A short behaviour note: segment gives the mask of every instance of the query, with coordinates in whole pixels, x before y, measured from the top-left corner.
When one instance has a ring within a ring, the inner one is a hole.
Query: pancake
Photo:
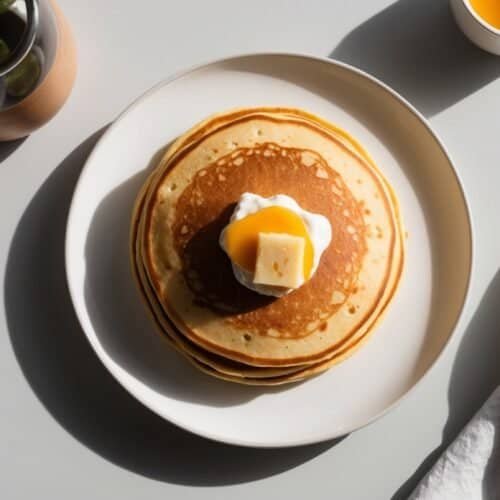
[[[393,296],[401,271],[403,254],[400,223],[395,199],[387,183],[360,146],[337,128],[298,110],[274,110],[265,109],[233,112],[213,118],[184,135],[169,150],[160,164],[145,196],[145,204],[140,216],[144,224],[144,236],[138,244],[142,250],[141,260],[152,291],[148,298],[155,297],[169,323],[193,345],[227,359],[259,367],[314,365],[309,369],[316,370],[352,349],[370,332],[374,324]],[[324,215],[331,221],[334,237],[313,278],[298,290],[278,300],[260,296],[239,285],[234,278],[229,261],[218,245],[218,234],[227,221],[235,202],[245,190],[265,196],[281,193],[290,195],[306,209]]]
[[[360,145],[354,141],[348,135],[336,128],[330,127],[334,131],[340,133],[339,137],[343,140],[347,139],[346,143],[355,151],[364,154],[365,158],[369,163],[371,160],[366,154]],[[349,341],[352,345],[359,344],[358,338],[367,333],[367,329],[359,329],[356,333]],[[396,272],[393,274],[392,279],[393,283],[397,284],[397,279],[399,276],[402,263],[401,261],[399,268],[396,268]],[[386,295],[388,297],[390,296],[390,292],[394,291],[395,286],[391,287],[393,288],[388,287]],[[187,144],[181,139],[176,142],[181,144],[183,148]],[[346,351],[346,346],[342,345],[342,352]],[[220,124],[221,120],[220,118],[216,121]],[[401,246],[401,241],[398,241],[399,246]],[[384,304],[388,304],[385,301]]]

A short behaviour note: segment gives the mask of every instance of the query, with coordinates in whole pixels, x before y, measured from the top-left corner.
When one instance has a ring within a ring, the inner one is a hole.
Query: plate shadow
[[[450,10],[448,0],[399,0],[358,26],[345,37],[331,53],[330,57],[356,66],[374,75],[398,91],[420,110],[425,116],[430,117],[444,110],[480,89],[500,76],[500,58],[484,51],[472,44],[462,33],[457,26]]]
[[[448,391],[449,413],[447,421],[443,430],[441,444],[429,454],[419,467],[391,498],[395,500],[406,500],[419,482],[432,467],[441,454],[460,432],[484,403],[489,396],[500,383],[500,365],[499,361],[500,345],[500,307],[500,269],[492,280],[462,338],[453,365]],[[487,476],[493,477],[492,471],[487,471]],[[497,442],[500,448],[500,436]]]
[[[0,142],[0,164],[3,162],[21,146],[27,138],[20,138],[22,139],[12,140],[13,141]]]
[[[56,421],[81,443],[110,462],[143,476],[171,483],[200,486],[211,486],[243,483],[271,476],[293,468],[313,458],[338,443],[341,439],[314,445],[285,449],[250,449],[217,443],[186,432],[156,416],[130,396],[109,374],[93,352],[76,318],[67,288],[64,264],[64,242],[67,216],[74,188],[86,158],[104,131],[100,130],[83,142],[55,169],[29,203],[16,229],[9,251],[4,288],[7,323],[12,347],[20,367],[31,389]]]

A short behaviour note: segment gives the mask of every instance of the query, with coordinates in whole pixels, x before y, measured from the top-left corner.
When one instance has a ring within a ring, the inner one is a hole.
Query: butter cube
[[[298,288],[304,282],[304,258],[305,242],[304,238],[283,233],[266,233],[260,232],[258,235],[258,244],[256,266],[254,278],[254,283],[275,286],[290,288]]]

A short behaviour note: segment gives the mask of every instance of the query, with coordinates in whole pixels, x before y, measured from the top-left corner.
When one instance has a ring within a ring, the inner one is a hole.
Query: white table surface
[[[68,104],[52,122],[24,141],[0,146],[0,277],[3,282],[0,315],[0,493],[1,499],[162,499],[166,498],[243,499],[265,498],[282,499],[403,499],[458,430],[468,420],[500,380],[500,275],[498,271],[500,236],[496,219],[500,209],[500,60],[471,46],[455,28],[445,0],[296,1],[256,0],[249,2],[223,0],[201,1],[60,0],[75,29],[80,54],[78,81]],[[463,323],[442,359],[422,383],[396,410],[372,425],[337,442],[286,450],[254,450],[221,445],[190,435],[159,419],[132,399],[111,378],[93,354],[76,321],[66,289],[63,262],[63,242],[67,210],[79,171],[99,132],[137,95],[173,72],[210,59],[250,51],[290,51],[335,57],[366,69],[397,89],[427,116],[452,153],[470,200],[475,228],[475,273]]]

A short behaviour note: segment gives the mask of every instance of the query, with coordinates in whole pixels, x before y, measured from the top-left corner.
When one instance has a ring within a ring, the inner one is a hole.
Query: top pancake
[[[402,253],[397,209],[386,182],[379,173],[359,152],[359,147],[325,122],[297,110],[265,110],[239,111],[218,116],[200,125],[177,141],[167,153],[152,182],[145,206],[144,266],[161,305],[179,330],[193,342],[212,352],[256,366],[296,365],[327,359],[345,344],[364,334],[390,299],[399,276]],[[240,195],[248,190],[266,197],[278,194],[290,195],[306,210],[324,215],[330,221],[333,237],[312,279],[291,294],[278,299],[261,296],[240,285],[234,278],[229,260],[218,244],[219,234],[226,224]]]

